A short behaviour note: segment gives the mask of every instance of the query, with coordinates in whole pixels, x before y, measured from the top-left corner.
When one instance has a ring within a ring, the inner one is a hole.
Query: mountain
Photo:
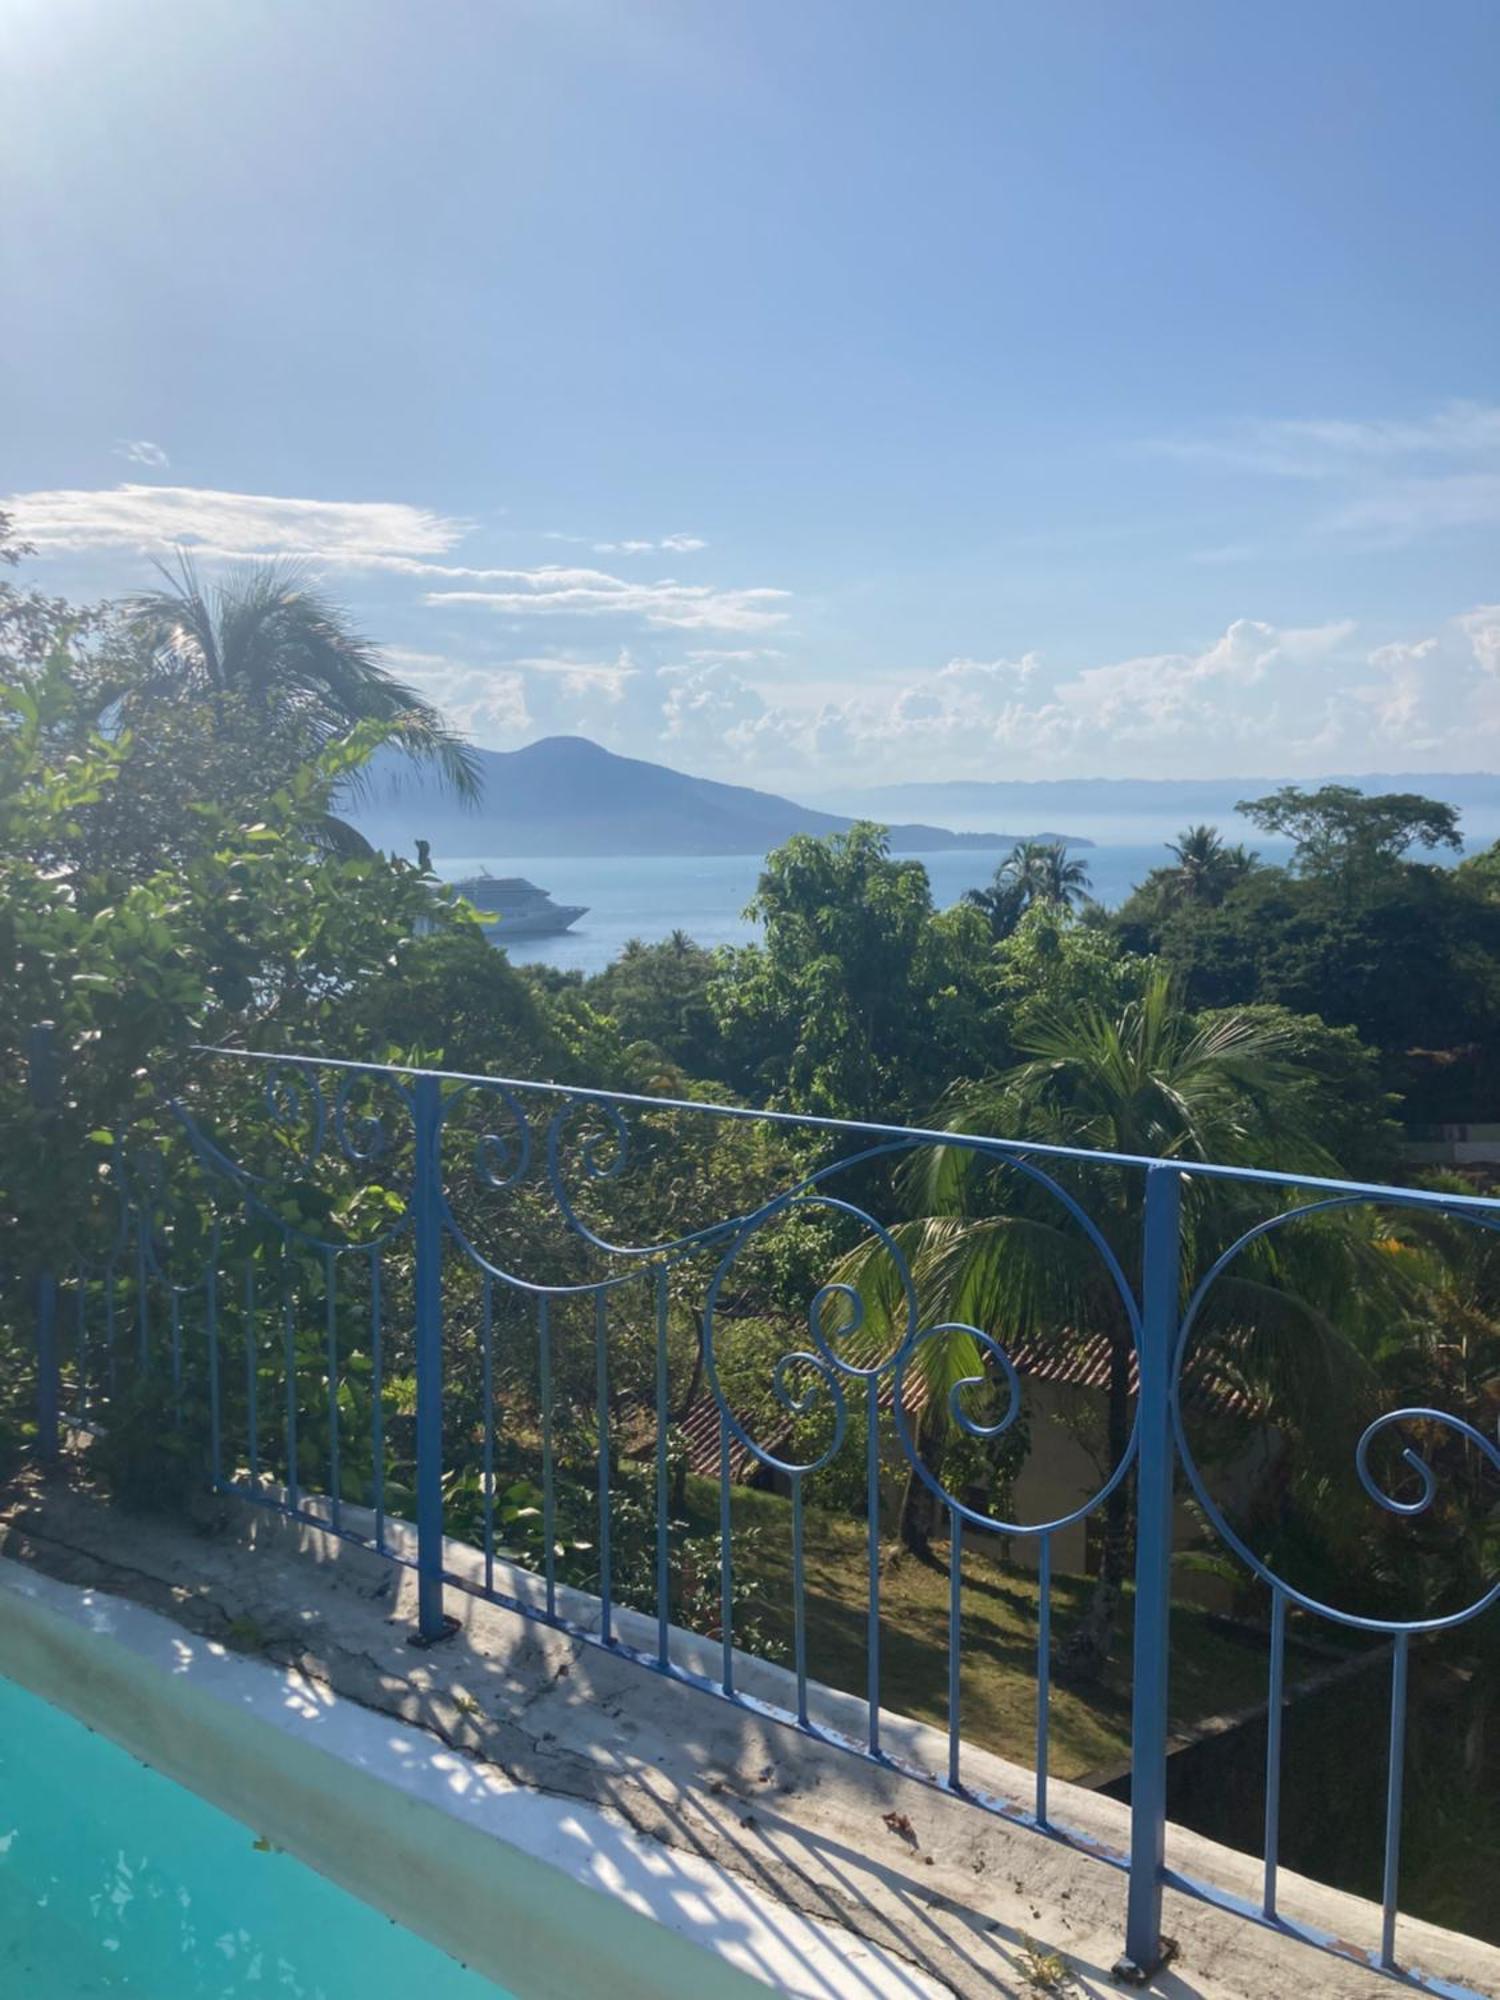
[[[632,854],[762,855],[796,833],[827,834],[848,830],[854,818],[802,805],[774,794],[691,776],[662,765],[617,755],[583,737],[548,737],[514,752],[478,751],[484,791],[482,806],[471,810],[443,792],[432,776],[388,755],[376,760],[367,794],[345,809],[369,839],[382,846],[408,852],[418,836],[430,842],[436,859],[467,856],[509,860],[533,856]],[[1018,836],[988,831],[955,832],[939,826],[904,821],[889,827],[893,849],[908,853],[1011,845]]]

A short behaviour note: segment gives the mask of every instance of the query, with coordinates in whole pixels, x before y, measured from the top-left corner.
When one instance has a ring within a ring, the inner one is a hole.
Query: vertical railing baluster
[[[1035,1783],[1035,1815],[1039,1824],[1045,1826],[1048,1821],[1048,1793],[1050,1738],[1052,1564],[1051,1535],[1043,1533],[1039,1542]]]
[[[36,1275],[34,1293],[37,1378],[36,1392],[37,1450],[43,1463],[52,1463],[60,1453],[61,1384],[57,1339],[57,1280],[54,1270],[45,1267]],[[58,1100],[60,1082],[57,1059],[55,1027],[52,1022],[40,1022],[29,1030],[27,1038],[27,1092],[31,1104],[49,1126]]]
[[[428,1647],[458,1628],[443,1611],[443,1430],[442,1265],[444,1241],[441,1177],[442,1098],[439,1078],[430,1072],[415,1077],[413,1093],[415,1144],[412,1203],[415,1316],[418,1579],[418,1628],[411,1642]]]
[[[1286,1608],[1285,1592],[1273,1588],[1269,1648],[1269,1674],[1265,1798],[1263,1913],[1268,1919],[1276,1916],[1282,1747]]]
[[[171,1372],[174,1395],[174,1420],[177,1427],[181,1428],[183,1413],[182,1388],[181,1296],[177,1285],[169,1281],[171,1361]]]
[[[1161,1959],[1161,1915],[1165,1843],[1173,1455],[1170,1413],[1170,1377],[1179,1324],[1181,1172],[1165,1165],[1146,1170],[1138,1403],[1137,1545],[1132,1727],[1131,1840],[1124,1967],[1137,1977],[1153,1975]]]
[[[218,1314],[218,1234],[216,1226],[213,1236],[211,1252],[204,1279],[204,1311],[208,1366],[210,1418],[210,1465],[212,1486],[216,1492],[222,1488],[222,1420],[220,1394],[220,1368]]]
[[[329,1430],[330,1519],[334,1533],[341,1530],[341,1490],[339,1380],[339,1352],[337,1328],[337,1251],[325,1248],[324,1263],[326,1366],[328,1378],[327,1399]]]
[[[669,1664],[669,1476],[668,1453],[668,1361],[667,1344],[669,1297],[667,1267],[659,1266],[655,1276],[656,1358],[656,1602],[658,1633],[658,1664],[664,1668]]]
[[[483,1275],[481,1302],[481,1339],[482,1395],[484,1414],[483,1463],[482,1470],[484,1502],[483,1536],[485,1588],[492,1592],[494,1585],[494,1511],[495,1493],[493,1371],[493,1280],[488,1272]]]
[[[798,1721],[805,1727],[809,1722],[807,1686],[808,1682],[804,1556],[803,1473],[794,1471],[791,1475],[794,1621],[794,1651],[797,1685]]]
[[[543,1468],[543,1508],[544,1564],[547,1616],[556,1617],[555,1513],[550,1326],[550,1299],[544,1295],[538,1300],[538,1332]]]
[[[872,1373],[867,1379],[867,1455],[866,1478],[868,1589],[867,1632],[867,1675],[868,1747],[873,1756],[880,1756],[880,1668],[879,1487],[879,1421],[878,1378]]]
[[[150,1362],[149,1349],[150,1343],[147,1232],[149,1225],[149,1212],[138,1209],[136,1216],[136,1253],[138,1364],[142,1378],[148,1374]]]
[[[52,1271],[42,1271],[35,1281],[35,1314],[37,1357],[37,1402],[38,1454],[45,1464],[54,1461],[60,1453],[60,1372],[57,1353],[57,1281]]]
[[[956,1507],[949,1508],[949,1612],[948,1635],[948,1781],[951,1789],[960,1790],[961,1696],[961,1631],[963,1520]]]
[[[607,1294],[601,1291],[596,1294],[596,1391],[598,1446],[598,1497],[600,1570],[601,1634],[606,1645],[612,1642],[611,1541],[611,1443],[607,1351]]]
[[[253,1253],[246,1257],[244,1279],[244,1350],[245,1356],[247,1449],[251,1491],[259,1491],[260,1471],[258,1422],[258,1373],[257,1290]]]
[[[105,1282],[106,1317],[105,1383],[107,1396],[112,1400],[116,1392],[117,1382],[117,1357],[116,1346],[117,1324],[117,1291],[119,1275],[113,1258],[106,1267]]]
[[[86,1350],[86,1298],[87,1278],[85,1269],[80,1263],[75,1274],[75,1326],[74,1331],[75,1361],[74,1420],[80,1427],[86,1422],[88,1402]]]
[[[1393,1644],[1386,1822],[1383,1875],[1381,1966],[1394,1970],[1403,1797],[1408,1674],[1409,1633],[1397,1631]]]
[[[287,1460],[287,1497],[290,1511],[295,1514],[300,1510],[300,1484],[298,1458],[297,1366],[294,1307],[292,1289],[291,1247],[289,1230],[282,1229],[282,1304],[285,1383],[285,1433]]]
[[[372,1399],[371,1408],[373,1505],[374,1509],[376,1549],[383,1554],[386,1549],[385,1522],[385,1452],[383,1398],[383,1325],[382,1270],[380,1245],[371,1247],[370,1263]]]
[[[730,1432],[727,1417],[721,1408],[719,1420],[720,1542],[720,1605],[722,1662],[721,1679],[725,1694],[734,1694],[733,1615],[733,1548],[732,1537]]]

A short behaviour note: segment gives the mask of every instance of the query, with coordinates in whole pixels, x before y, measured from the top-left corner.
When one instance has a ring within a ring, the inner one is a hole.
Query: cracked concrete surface
[[[644,1670],[629,1658],[451,1588],[448,1607],[463,1621],[453,1641],[423,1653],[406,1644],[415,1616],[415,1574],[310,1526],[246,1504],[214,1502],[193,1526],[115,1513],[78,1481],[13,1491],[0,1517],[0,1554],[164,1612],[190,1631],[302,1672],[357,1702],[422,1729],[523,1788],[588,1804],[673,1851],[702,1857],[770,1898],[844,1932],[909,1964],[919,1976],[956,1995],[1122,1992],[1110,1973],[1123,1937],[1124,1873],[1087,1852],[1088,1843],[1124,1848],[1126,1809],[1074,1786],[1053,1786],[1052,1815],[1078,1837],[1072,1845],[1015,1825],[890,1767],[874,1766],[779,1722]],[[1164,1996],[1389,1995],[1390,1979],[1169,1889],[1165,1923],[1179,1954],[1149,1989]],[[1500,1995],[1500,1951],[1403,1919],[1400,1956],[1432,1976]],[[1280,1898],[1287,1914],[1368,1948],[1378,1935],[1378,1909],[1284,1874]],[[1244,1896],[1259,1893],[1259,1862],[1171,1828],[1168,1865]],[[998,1798],[1024,1800],[1030,1775],[982,1752],[965,1752],[965,1782]],[[899,1762],[944,1769],[942,1738],[892,1716],[885,1737]],[[819,1689],[813,1717],[850,1735],[863,1731],[863,1703]],[[742,1689],[753,1698],[786,1704],[784,1670],[743,1660]],[[673,1638],[674,1658],[693,1671],[715,1671],[718,1651],[684,1634]],[[598,1602],[560,1590],[559,1611],[580,1626],[598,1625]],[[655,1622],[625,1611],[617,1624],[627,1643],[654,1649]],[[540,1590],[536,1580],[510,1571],[496,1584],[524,1599]],[[449,1555],[455,1575],[475,1575],[480,1559],[454,1544]]]

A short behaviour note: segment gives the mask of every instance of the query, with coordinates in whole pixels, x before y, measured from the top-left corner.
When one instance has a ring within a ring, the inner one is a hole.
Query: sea
[[[439,868],[445,878],[457,881],[486,869],[494,875],[521,875],[549,893],[557,903],[586,905],[587,913],[567,934],[505,941],[503,923],[492,927],[491,937],[518,964],[536,963],[589,974],[603,970],[632,938],[655,943],[680,928],[704,948],[752,941],[759,930],[745,915],[764,862],[758,856],[603,856],[587,857],[445,857]],[[1117,907],[1150,871],[1171,859],[1166,843],[1101,843],[1072,851],[1090,870],[1090,893],[1107,907]],[[916,856],[927,870],[935,904],[943,908],[957,901],[966,889],[986,884],[1010,850],[1010,846],[929,852]],[[1262,840],[1256,845],[1267,862],[1286,859],[1278,843]]]

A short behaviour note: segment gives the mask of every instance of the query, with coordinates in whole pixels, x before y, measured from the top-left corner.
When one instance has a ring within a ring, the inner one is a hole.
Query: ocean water
[[[612,856],[513,859],[505,856],[444,858],[438,866],[447,879],[460,879],[486,867],[494,874],[519,874],[549,892],[558,903],[587,905],[588,913],[568,934],[505,943],[502,924],[492,932],[516,963],[541,963],[586,973],[602,970],[632,937],[653,943],[680,927],[704,947],[748,942],[757,930],[742,914],[756,887],[763,860],[756,856],[646,857]],[[1109,907],[1118,906],[1151,869],[1171,859],[1165,844],[1120,842],[1075,850],[1091,871],[1091,892]],[[986,884],[1010,848],[937,851],[921,855],[938,906],[952,905],[968,888]],[[1267,860],[1283,858],[1265,841],[1260,845]]]
[[[376,1996],[411,1995],[426,2000],[510,2000],[510,1996],[323,1878],[69,1716],[12,1684],[0,1679],[0,1994],[9,2000],[84,2000],[84,1996],[130,1994],[142,2000],[226,2000],[275,1995],[284,2000],[376,2000]]]

